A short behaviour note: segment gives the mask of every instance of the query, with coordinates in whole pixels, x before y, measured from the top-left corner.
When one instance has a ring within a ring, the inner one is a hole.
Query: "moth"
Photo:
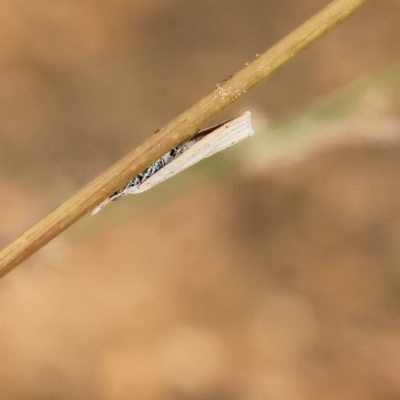
[[[251,124],[251,113],[248,111],[235,118],[212,127],[200,131],[192,137],[171,150],[135,177],[124,187],[109,197],[93,210],[92,215],[97,213],[110,202],[116,200],[125,195],[135,194],[143,192],[168,179],[198,162],[232,146],[249,137],[254,134],[254,130]]]

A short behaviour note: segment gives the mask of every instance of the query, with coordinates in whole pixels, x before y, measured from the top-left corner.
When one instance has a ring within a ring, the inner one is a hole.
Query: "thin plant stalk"
[[[370,0],[334,0],[320,12],[316,14],[268,50],[231,77],[217,85],[216,89],[180,115],[104,172],[93,180],[46,216],[0,252],[0,278],[6,274],[71,225],[89,212],[110,195],[122,187],[145,168],[168,151],[190,137],[205,124],[212,119],[262,81],[325,34],[333,29]]]

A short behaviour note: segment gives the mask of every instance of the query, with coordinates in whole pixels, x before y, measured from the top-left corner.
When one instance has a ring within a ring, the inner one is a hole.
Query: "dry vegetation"
[[[313,129],[330,137],[329,143],[309,151],[291,152],[266,164],[250,160],[246,167],[133,216],[126,210],[140,199],[124,199],[96,218],[88,218],[61,236],[0,282],[0,388],[2,399],[52,398],[57,399],[249,399],[391,399],[400,397],[400,322],[399,311],[400,217],[398,171],[400,167],[400,101],[397,90],[372,90],[355,112]],[[212,85],[239,68],[246,61],[329,2],[303,1],[300,10],[295,2],[222,1],[154,2],[127,1],[35,2],[7,1],[0,16],[1,69],[0,80],[1,119],[0,178],[3,189],[0,238],[4,245],[149,134],[212,89]],[[258,109],[272,120],[294,111],[344,85],[392,64],[399,56],[400,5],[395,0],[374,1],[359,14],[285,68],[237,107]],[[106,230],[105,223],[123,219]]]

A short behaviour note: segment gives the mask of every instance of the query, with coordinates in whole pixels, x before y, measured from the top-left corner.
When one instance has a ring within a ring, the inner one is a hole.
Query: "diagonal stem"
[[[96,178],[51,212],[31,228],[0,252],[0,278],[2,277],[91,210],[103,200],[126,184],[133,177],[165,153],[193,135],[197,130],[295,56],[308,47],[315,41],[334,28],[370,0],[335,0],[292,32],[283,39],[230,78],[218,85],[216,89],[188,110],[184,112],[171,122]]]

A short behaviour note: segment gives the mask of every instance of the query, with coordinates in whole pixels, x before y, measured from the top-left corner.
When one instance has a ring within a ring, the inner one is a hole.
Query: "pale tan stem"
[[[124,157],[50,213],[0,252],[0,277],[4,276],[19,264],[47,243],[113,193],[122,187],[131,179],[149,165],[168,151],[190,137],[205,124],[263,80],[326,33],[334,28],[358,9],[370,0],[335,0],[322,10],[244,68],[224,82],[218,85],[215,90],[179,116],[142,144]]]

